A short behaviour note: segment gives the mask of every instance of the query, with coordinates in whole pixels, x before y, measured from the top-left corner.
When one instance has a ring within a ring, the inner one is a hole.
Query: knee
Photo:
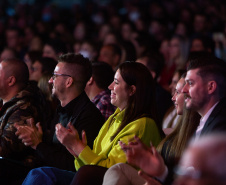
[[[124,167],[124,163],[118,163],[114,165],[109,168],[106,172],[104,178],[108,178],[112,176],[114,176],[118,174],[121,174],[124,168],[123,165]]]

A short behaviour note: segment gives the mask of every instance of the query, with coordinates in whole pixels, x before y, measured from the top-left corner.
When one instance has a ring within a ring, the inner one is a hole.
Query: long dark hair
[[[125,109],[125,114],[121,124],[117,131],[114,134],[111,138],[111,142],[119,132],[129,123],[139,118],[144,117],[148,117],[152,118],[155,122],[157,121],[156,114],[155,88],[154,81],[150,73],[146,67],[142,64],[134,62],[128,62],[128,61],[119,65],[118,70],[120,73],[124,81],[125,81],[129,89],[133,84],[136,88],[136,92],[129,98],[127,105]],[[157,125],[161,134],[161,129],[158,123]]]

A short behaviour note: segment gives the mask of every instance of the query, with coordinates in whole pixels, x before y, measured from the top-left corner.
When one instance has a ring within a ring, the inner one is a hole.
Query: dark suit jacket
[[[218,104],[216,106],[210,115],[205,124],[201,133],[201,135],[204,135],[216,132],[226,132],[226,98],[222,98]]]

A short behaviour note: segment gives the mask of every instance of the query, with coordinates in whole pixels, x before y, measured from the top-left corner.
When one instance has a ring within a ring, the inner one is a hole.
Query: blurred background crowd
[[[148,60],[148,56],[158,55],[157,79],[161,86],[168,90],[171,80],[176,69],[181,69],[185,68],[188,56],[192,56],[191,52],[200,51],[207,51],[220,58],[226,60],[226,2],[222,0],[211,1],[207,0],[160,0],[156,1],[140,0],[89,0],[81,1],[77,0],[69,1],[45,0],[47,1],[27,0],[8,1],[4,0],[0,2],[0,42],[1,60],[13,55],[30,63],[30,70],[35,71],[34,60],[32,56],[40,55],[56,59],[59,54],[70,52],[80,53],[87,57],[93,61],[103,61],[109,63],[113,69],[120,63],[127,60],[134,61],[140,58]],[[104,49],[101,47],[111,44],[111,49]],[[113,50],[111,54],[108,50]]]

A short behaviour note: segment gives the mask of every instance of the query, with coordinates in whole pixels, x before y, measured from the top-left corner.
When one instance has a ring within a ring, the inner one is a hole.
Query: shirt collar
[[[203,123],[205,123],[209,117],[213,110],[219,102],[219,101],[213,105],[206,114],[202,117],[200,121]]]

